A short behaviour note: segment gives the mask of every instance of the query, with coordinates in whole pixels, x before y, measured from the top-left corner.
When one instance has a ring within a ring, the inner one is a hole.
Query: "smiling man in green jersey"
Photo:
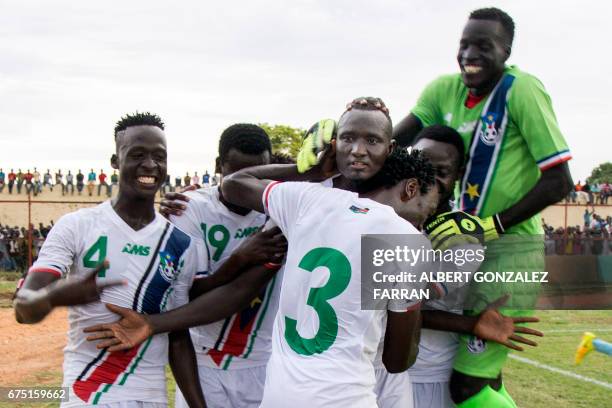
[[[572,183],[566,161],[572,157],[559,129],[549,96],[538,78],[505,63],[510,56],[515,22],[504,12],[494,7],[472,11],[462,33],[457,58],[461,73],[439,77],[427,86],[409,115],[394,128],[394,136],[400,145],[408,145],[423,127],[439,124],[451,126],[459,132],[465,142],[467,159],[465,173],[459,183],[458,209],[478,216],[486,238],[493,239],[502,234],[519,234],[522,264],[501,249],[502,243],[488,242],[487,260],[481,270],[544,270],[543,244],[538,236],[542,234],[540,211],[565,197],[570,190]],[[501,369],[507,357],[507,349],[497,344],[484,342],[474,337],[462,336],[451,382],[451,396],[459,407],[516,407],[504,388],[501,379]],[[432,229],[460,223],[462,215],[446,213],[438,216]],[[498,293],[491,293],[491,287],[472,287],[473,295],[489,299],[511,289],[497,284]],[[530,292],[520,300],[523,307],[535,301],[536,288],[523,288]],[[508,310],[503,314],[524,313],[516,310]]]

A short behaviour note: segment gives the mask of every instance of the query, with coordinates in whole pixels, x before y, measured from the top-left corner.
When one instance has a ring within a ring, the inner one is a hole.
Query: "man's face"
[[[439,187],[441,200],[448,200],[453,193],[454,187],[460,173],[459,164],[459,154],[456,148],[450,144],[429,139],[420,139],[412,147],[422,151],[423,155],[429,159],[432,164],[436,169],[436,181]]]
[[[391,139],[391,123],[381,111],[375,110],[369,111],[353,109],[343,115],[339,122],[336,146],[336,161],[338,169],[343,176],[352,181],[362,181],[370,179],[382,168],[386,159],[393,149],[393,143]]]
[[[417,187],[413,196],[406,201],[403,201],[394,206],[395,211],[403,218],[412,223],[416,228],[420,228],[426,219],[435,213],[440,200],[440,192],[438,184],[436,183],[429,187],[427,193],[421,193],[420,188]],[[405,185],[403,181],[400,185]]]
[[[111,159],[111,163],[114,168],[119,170],[122,176],[120,180],[120,188],[123,193],[128,192],[139,197],[154,197],[164,180],[167,172],[167,154],[166,139],[163,131],[155,126],[132,126],[117,135],[116,146],[117,156],[115,160]]]
[[[265,165],[270,163],[270,152],[267,150],[259,154],[247,154],[233,148],[229,150],[225,159],[221,164],[221,172],[223,176],[226,176],[242,169],[249,167],[261,165]]]
[[[470,89],[490,91],[503,72],[505,62],[509,56],[509,42],[503,26],[496,21],[469,19],[464,29],[460,42],[457,58],[461,71],[463,82]]]

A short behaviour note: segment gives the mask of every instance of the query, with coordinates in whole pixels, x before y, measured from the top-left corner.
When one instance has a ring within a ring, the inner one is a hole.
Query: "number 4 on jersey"
[[[97,240],[86,252],[83,258],[83,266],[86,268],[95,268],[102,262],[106,259],[107,251],[107,236],[100,236]],[[106,269],[105,267],[98,272],[98,277],[105,277]]]

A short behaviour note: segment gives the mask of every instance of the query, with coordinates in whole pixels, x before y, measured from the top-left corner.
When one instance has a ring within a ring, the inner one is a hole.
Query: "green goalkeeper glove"
[[[432,219],[428,220],[425,225],[424,229],[428,236],[434,249],[439,249],[443,250],[464,243],[483,243],[493,240],[498,239],[500,234],[504,232],[503,228],[497,215],[481,218],[466,213],[461,211],[443,213]]]
[[[319,163],[319,154],[325,150],[329,145],[332,139],[336,134],[336,122],[332,119],[324,119],[319,121],[310,128],[306,134],[297,156],[297,165],[299,173],[304,173]]]

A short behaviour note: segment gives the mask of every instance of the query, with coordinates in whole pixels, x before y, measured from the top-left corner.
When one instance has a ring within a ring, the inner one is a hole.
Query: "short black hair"
[[[270,164],[295,164],[295,160],[290,156],[289,155],[278,152],[271,154]]]
[[[493,7],[488,8],[482,8],[472,11],[469,16],[469,19],[479,20],[483,20],[496,21],[500,23],[506,32],[509,38],[510,44],[511,46],[513,41],[515,29],[515,25],[513,19],[505,12],[500,9]]]
[[[162,120],[158,115],[148,112],[137,112],[131,114],[127,114],[120,119],[116,124],[114,131],[115,138],[118,133],[125,130],[129,127],[136,126],[155,126],[163,130],[166,128]]]
[[[263,128],[254,124],[239,123],[231,126],[224,130],[219,141],[219,156],[221,163],[225,162],[229,151],[235,149],[245,154],[256,155],[267,151],[271,153],[271,143],[268,135]]]
[[[349,111],[353,109],[360,110],[368,110],[366,111],[378,110],[385,114],[388,120],[392,123],[389,113],[389,110],[384,103],[381,98],[375,97],[358,97],[353,100],[346,105],[346,110],[342,115]]]
[[[406,148],[396,147],[388,157],[380,171],[370,179],[354,184],[358,193],[363,193],[371,191],[381,187],[390,188],[394,186],[400,181],[412,178],[416,178],[420,186],[420,192],[425,195],[435,183],[435,179],[436,171],[430,160],[425,157],[419,149],[412,149],[409,153]]]
[[[463,140],[459,133],[454,129],[448,126],[440,125],[432,125],[421,130],[417,135],[412,144],[415,145],[420,139],[428,139],[449,144],[456,148],[459,156],[459,168],[463,167],[465,159],[465,145]]]

